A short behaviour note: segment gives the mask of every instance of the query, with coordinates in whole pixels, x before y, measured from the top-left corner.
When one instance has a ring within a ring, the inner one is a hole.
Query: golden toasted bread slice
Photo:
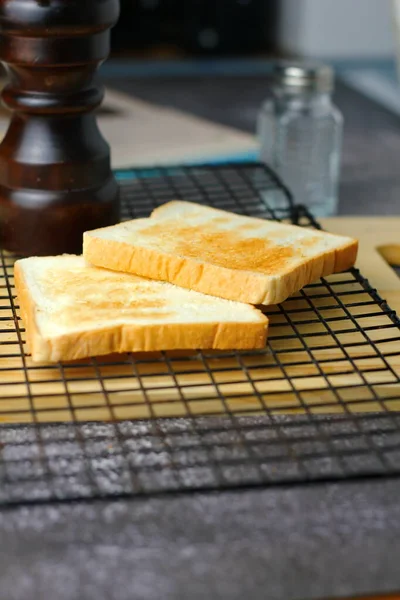
[[[21,314],[26,331],[26,339],[34,361],[48,361],[69,360],[117,352],[138,351],[153,351],[177,349],[242,349],[263,348],[266,340],[268,320],[259,310],[244,304],[223,300],[180,288],[167,283],[153,281],[127,274],[104,270],[87,265],[83,257],[65,255],[54,257],[29,258],[17,261],[15,265],[15,282]]]
[[[255,304],[274,304],[285,300],[288,296],[321,277],[350,268],[355,262],[358,244],[356,240],[319,231],[277,222],[242,216],[208,207],[181,201],[174,201],[157,208],[150,218],[131,221],[84,233],[84,256],[92,264],[118,271],[133,273],[153,279],[171,282],[182,287],[232,300]]]

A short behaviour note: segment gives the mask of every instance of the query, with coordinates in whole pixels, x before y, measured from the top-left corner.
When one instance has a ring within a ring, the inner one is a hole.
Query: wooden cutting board
[[[400,314],[400,278],[390,265],[400,266],[400,217],[360,217],[337,217],[322,219],[320,221],[324,229],[333,233],[352,236],[359,239],[360,247],[357,266],[362,273],[387,301],[389,305]]]
[[[398,330],[378,306],[371,308],[370,297],[363,293],[360,284],[345,274],[330,278],[346,298],[349,308],[348,318],[333,296],[327,296],[324,286],[315,286],[307,292],[324,322],[319,321],[302,296],[287,300],[285,306],[295,324],[295,329],[278,307],[269,307],[271,324],[270,337],[270,352],[239,355],[211,353],[206,359],[195,353],[172,353],[166,358],[156,354],[132,357],[116,356],[62,365],[34,365],[29,356],[21,357],[15,323],[7,295],[1,296],[2,316],[0,336],[0,422],[19,423],[62,421],[102,421],[156,417],[174,417],[209,414],[218,415],[231,411],[237,414],[264,414],[266,409],[277,415],[309,412],[316,413],[375,412],[386,409],[400,411],[400,385],[394,373],[400,373],[400,346]],[[387,261],[400,264],[400,218],[357,218],[328,218],[322,222],[325,230],[360,238],[359,268],[391,306],[400,313],[400,279]],[[2,277],[2,287],[12,292],[12,257],[5,259],[4,266],[9,274]],[[369,330],[366,338],[361,334],[360,327]],[[357,322],[358,330],[354,328],[353,318]],[[340,345],[346,345],[346,356]]]

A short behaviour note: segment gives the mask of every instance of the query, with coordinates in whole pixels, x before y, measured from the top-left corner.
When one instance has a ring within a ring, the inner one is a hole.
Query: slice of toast
[[[356,240],[319,231],[271,221],[241,216],[212,208],[182,201],[172,201],[156,209],[150,218],[130,221],[84,234],[84,256],[92,264],[118,271],[133,273],[153,279],[171,282],[182,287],[232,300],[254,304],[276,304],[320,277],[346,270],[355,264],[358,245]]]
[[[69,360],[117,352],[138,351],[155,351],[177,349],[249,349],[265,347],[268,320],[258,309],[239,303],[223,300],[180,288],[167,283],[153,281],[127,274],[113,272],[87,265],[83,257],[62,255],[54,257],[34,257],[20,260],[15,263],[15,283],[22,319],[25,326],[27,343],[34,361],[48,361]]]

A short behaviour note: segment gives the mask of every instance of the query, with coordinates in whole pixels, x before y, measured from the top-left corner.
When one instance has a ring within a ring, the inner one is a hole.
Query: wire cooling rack
[[[264,350],[249,352],[221,352],[161,353],[114,356],[53,365],[34,365],[25,351],[23,330],[13,286],[13,257],[1,250],[0,297],[0,504],[151,494],[158,492],[186,491],[295,483],[400,474],[400,324],[395,314],[356,269],[320,280],[279,306],[265,308],[271,322],[268,346]],[[257,164],[217,167],[158,169],[120,173],[124,219],[148,215],[155,206],[176,197],[206,203],[243,214],[292,221],[304,226],[318,227],[304,209],[294,206],[287,191],[267,168]]]

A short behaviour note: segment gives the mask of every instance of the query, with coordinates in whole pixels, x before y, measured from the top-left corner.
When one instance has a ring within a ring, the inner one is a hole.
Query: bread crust
[[[358,245],[357,240],[350,240],[341,247],[304,260],[304,262],[289,271],[278,276],[269,276],[249,271],[235,270],[199,261],[195,259],[162,252],[109,239],[93,237],[90,231],[84,234],[83,253],[86,260],[94,265],[118,271],[132,273],[155,280],[167,281],[179,286],[226,299],[257,305],[268,305],[282,302],[295,292],[323,276],[343,271],[353,266],[357,255]]]
[[[118,324],[112,326],[76,331],[46,339],[41,335],[36,316],[37,306],[33,300],[26,281],[23,268],[16,262],[15,267],[15,284],[20,306],[20,310],[26,332],[26,340],[34,362],[56,362],[60,360],[74,360],[90,356],[103,355],[114,353],[170,350],[201,349],[239,350],[263,348],[266,342],[269,320],[256,309],[258,320],[254,322],[190,323]]]
[[[17,260],[14,267],[14,283],[17,295],[21,318],[25,328],[25,338],[28,351],[39,360],[48,360],[51,353],[51,347],[43,338],[40,334],[36,318],[36,306],[32,298],[27,285],[22,267]]]

